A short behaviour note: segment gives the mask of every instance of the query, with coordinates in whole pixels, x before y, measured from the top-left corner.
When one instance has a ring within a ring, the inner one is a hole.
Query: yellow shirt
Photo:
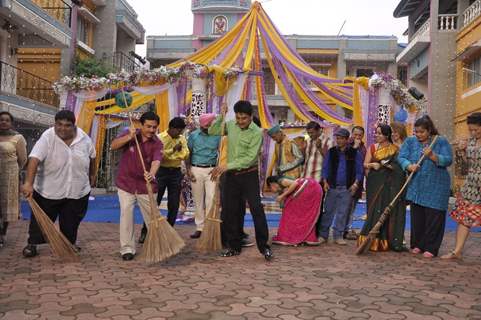
[[[181,135],[177,138],[173,138],[165,131],[157,135],[163,144],[163,158],[160,166],[170,168],[180,168],[182,161],[187,159],[189,155],[189,151],[185,137]],[[173,151],[174,147],[179,143],[182,145],[182,149],[179,151]]]

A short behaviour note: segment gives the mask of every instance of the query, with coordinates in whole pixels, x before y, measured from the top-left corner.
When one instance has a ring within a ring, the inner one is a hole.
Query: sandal
[[[429,258],[428,259],[434,258],[434,254],[430,253],[429,251],[425,251],[423,254],[424,259],[425,258]]]
[[[422,252],[421,249],[420,249],[416,247],[412,249],[411,252],[413,254],[420,254]]]
[[[38,255],[36,247],[36,245],[30,244],[29,244],[23,249],[22,253],[25,258],[29,258],[34,257],[37,255]]]
[[[461,259],[461,255],[456,254],[454,251],[452,251],[440,257],[442,259],[448,260],[457,259]]]

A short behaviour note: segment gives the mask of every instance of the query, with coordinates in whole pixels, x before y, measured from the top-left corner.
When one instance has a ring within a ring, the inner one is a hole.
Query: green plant
[[[74,68],[74,74],[77,76],[81,76],[90,77],[94,76],[99,77],[105,77],[109,73],[113,72],[113,69],[107,66],[101,61],[94,58],[81,58],[77,57],[75,61]]]

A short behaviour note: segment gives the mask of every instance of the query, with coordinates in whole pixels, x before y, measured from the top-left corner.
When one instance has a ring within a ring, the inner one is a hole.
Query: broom
[[[411,172],[400,190],[384,210],[379,219],[371,230],[366,238],[358,247],[356,251],[357,256],[358,255],[362,254],[370,247],[372,242],[376,237],[379,233],[381,228],[391,213],[393,208],[397,201],[401,196],[408,185],[414,176],[415,172]],[[420,166],[425,157],[425,154],[423,154],[416,164],[416,165]],[[438,138],[438,136],[434,136],[433,140],[429,146],[431,149]]]
[[[41,208],[38,204],[32,197],[28,197],[27,200],[32,210],[32,212],[36,220],[45,239],[48,243],[53,255],[57,257],[66,262],[78,262],[79,260],[78,252],[70,242],[63,234],[63,233],[56,228],[54,223]]]
[[[211,252],[220,251],[222,248],[221,225],[222,221],[220,218],[220,209],[221,205],[220,200],[220,191],[219,184],[216,182],[213,204],[210,209],[206,217],[206,221],[203,232],[201,234],[197,247],[200,251],[207,252]],[[219,152],[218,163],[219,163],[223,148],[222,142],[219,148]],[[225,121],[222,124],[221,136],[223,136],[225,131]],[[224,117],[225,120],[225,114]]]
[[[221,231],[220,224],[223,222],[220,218],[220,190],[218,185],[216,182],[215,192],[214,196],[213,203],[207,215],[206,220],[205,226],[198,243],[197,247],[200,251],[207,252],[213,252],[218,251],[222,249],[221,235]]]
[[[164,260],[180,252],[180,251],[185,245],[183,240],[171,225],[167,222],[166,218],[160,215],[157,208],[157,203],[154,197],[153,191],[150,182],[146,180],[146,186],[149,198],[150,207],[149,216],[149,220],[146,239],[143,246],[143,250],[141,256],[147,263],[156,263]],[[136,135],[134,136],[137,150],[144,173],[147,172],[138,140]],[[122,94],[125,105],[128,106],[124,92],[122,89]],[[133,126],[133,121],[129,112],[129,119],[132,126]]]

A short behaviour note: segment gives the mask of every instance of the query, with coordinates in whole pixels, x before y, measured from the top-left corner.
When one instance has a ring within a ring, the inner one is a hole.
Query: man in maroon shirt
[[[113,140],[111,146],[112,150],[121,150],[123,151],[120,161],[116,181],[117,186],[121,212],[120,217],[120,252],[122,259],[127,261],[133,259],[135,254],[134,221],[133,211],[136,201],[139,206],[145,222],[148,226],[150,205],[146,184],[146,179],[151,183],[154,193],[157,193],[157,185],[155,176],[159,168],[162,157],[163,145],[156,135],[160,119],[154,112],[146,112],[140,117],[141,129],[130,128],[129,131],[123,133]],[[136,136],[139,143],[142,155],[147,171],[144,172],[139,156],[134,137]]]

